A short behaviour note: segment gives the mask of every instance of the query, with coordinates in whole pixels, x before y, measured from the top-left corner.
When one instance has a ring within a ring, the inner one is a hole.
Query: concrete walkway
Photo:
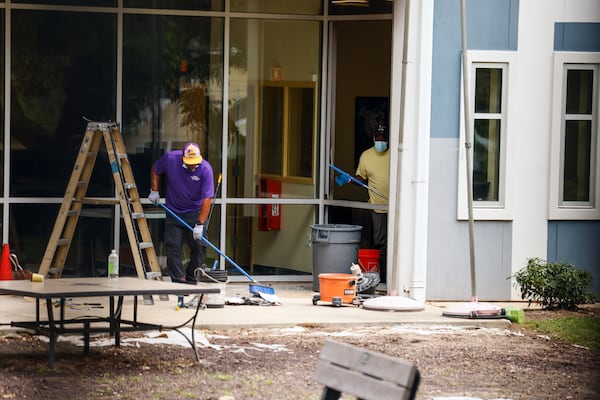
[[[221,298],[226,302],[252,297],[248,291],[249,285],[242,283],[228,283],[225,295],[216,299],[216,306],[200,310],[196,327],[200,329],[209,329],[220,330],[243,327],[248,328],[266,328],[270,327],[315,326],[332,327],[341,326],[442,325],[499,328],[508,328],[512,322],[504,318],[486,318],[448,317],[441,314],[449,304],[439,303],[428,303],[423,305],[423,309],[418,311],[387,311],[366,309],[360,305],[344,304],[338,307],[329,302],[319,301],[313,305],[314,292],[309,284],[278,284],[272,286],[281,305],[222,305]],[[177,309],[177,296],[170,295],[168,301],[160,300],[158,296],[154,296],[154,305],[145,305],[142,299],[138,299],[138,321],[160,324],[164,326],[178,326],[193,316],[194,309],[188,308]],[[16,296],[0,296],[0,330],[15,329],[10,327],[10,321],[26,321],[35,319],[35,299]],[[108,299],[99,298],[82,299],[68,307],[66,313],[68,318],[80,315],[90,315],[107,316]],[[132,318],[133,298],[125,298],[124,318]],[[102,308],[95,308],[81,303],[100,303]],[[45,304],[42,304],[41,315],[45,319]],[[189,302],[194,298],[187,296],[184,301]],[[493,304],[502,307],[511,303]],[[215,306],[214,298],[208,302]],[[515,304],[522,308],[524,304]]]

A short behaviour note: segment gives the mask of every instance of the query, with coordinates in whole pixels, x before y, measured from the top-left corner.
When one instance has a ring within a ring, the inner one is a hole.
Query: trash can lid
[[[359,225],[341,224],[314,224],[310,226],[314,229],[328,230],[341,231],[350,231],[361,230],[363,227]]]

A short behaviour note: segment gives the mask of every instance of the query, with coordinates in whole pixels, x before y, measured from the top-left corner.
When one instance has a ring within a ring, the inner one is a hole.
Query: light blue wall
[[[593,290],[597,298],[600,299],[600,221],[549,221],[548,226],[548,252],[547,261],[554,262],[552,261],[566,262],[571,264],[578,268],[591,272],[594,276]]]
[[[432,86],[432,108],[431,137],[459,137],[461,50],[461,25],[460,0],[436,0],[434,6],[434,16]],[[517,50],[519,0],[468,0],[467,5],[467,46],[469,50],[504,50],[513,51]]]
[[[547,261],[553,261],[566,262],[590,272],[594,275],[593,289],[596,297],[600,299],[600,221],[548,221],[548,250]],[[555,23],[554,46],[554,51],[571,51],[600,52],[600,23]]]
[[[436,0],[434,6],[431,139],[427,279],[427,300],[469,300],[471,296],[471,284],[468,239],[468,225],[466,221],[457,221],[457,190],[458,172],[459,136],[461,55],[460,0]],[[511,295],[510,280],[511,256],[512,222],[482,221],[475,224],[476,287],[478,296],[482,301],[509,300]],[[468,48],[474,50],[506,50],[513,51],[517,49],[519,0],[468,0],[467,5],[467,18]]]
[[[429,212],[426,295],[428,300],[451,300],[468,301],[471,296],[471,283],[468,237],[468,222],[456,220],[457,201],[458,159],[459,139],[436,139],[431,141],[429,207]],[[511,222],[479,221],[475,223],[474,233],[476,268],[476,286],[479,299],[485,301],[500,301],[510,299],[511,293],[510,281],[506,279],[510,275],[512,228]]]
[[[600,52],[600,23],[555,23],[554,42],[554,51],[570,51],[593,52]]]

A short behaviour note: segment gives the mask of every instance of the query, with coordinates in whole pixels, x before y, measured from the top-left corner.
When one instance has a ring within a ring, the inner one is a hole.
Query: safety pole
[[[466,163],[467,187],[468,217],[469,244],[470,264],[471,288],[472,301],[477,301],[476,286],[476,268],[475,259],[474,236],[473,199],[472,174],[472,142],[470,110],[469,69],[467,51],[467,33],[466,10],[466,0],[461,0],[461,38],[462,60],[463,98],[465,137]]]

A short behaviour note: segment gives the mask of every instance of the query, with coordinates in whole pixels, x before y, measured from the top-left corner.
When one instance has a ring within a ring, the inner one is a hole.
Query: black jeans
[[[372,225],[373,229],[372,236],[373,242],[372,244],[373,248],[380,251],[380,278],[382,283],[386,283],[386,273],[387,251],[387,221],[388,213],[380,213],[372,212]]]
[[[167,212],[165,222],[164,240],[167,251],[167,265],[172,281],[194,284],[196,281],[194,272],[197,268],[201,267],[205,257],[206,247],[201,242],[193,239],[192,231],[168,213]],[[180,217],[193,228],[198,218],[198,212],[180,215]],[[184,268],[182,257],[183,247],[186,243],[190,250],[189,261],[186,268]]]

